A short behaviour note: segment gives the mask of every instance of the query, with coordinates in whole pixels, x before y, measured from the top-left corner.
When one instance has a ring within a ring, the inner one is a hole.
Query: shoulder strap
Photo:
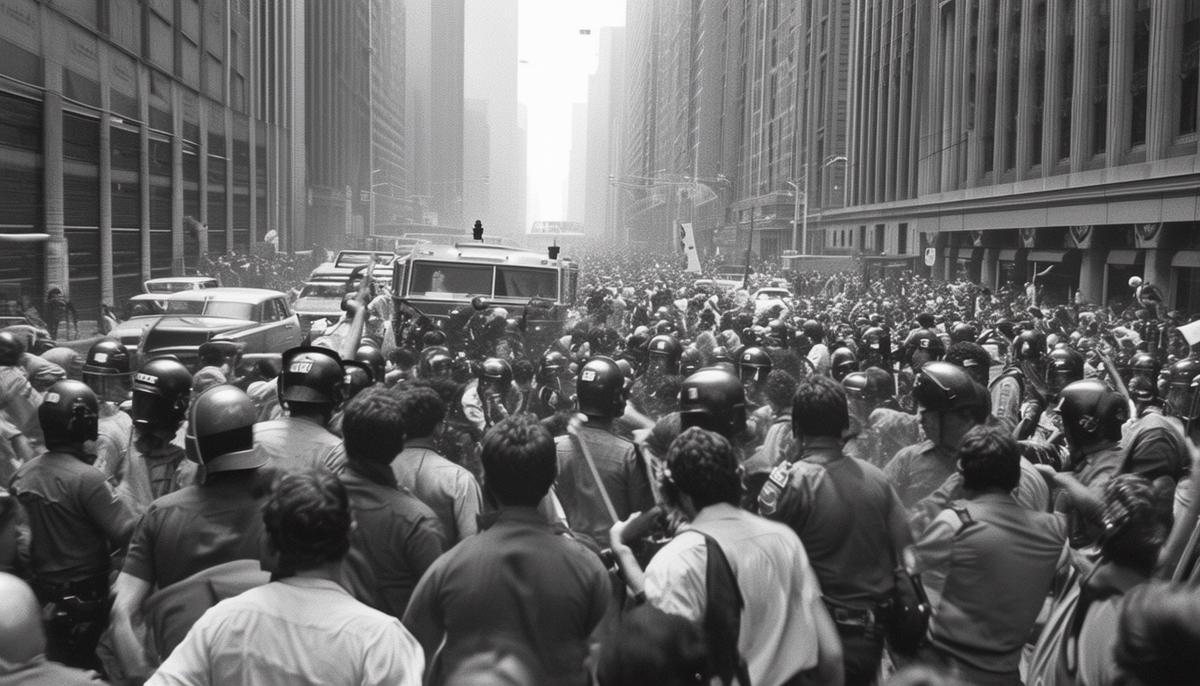
[[[725,684],[732,684],[735,678],[741,686],[751,686],[746,664],[738,650],[740,631],[740,618],[744,603],[736,578],[720,544],[712,536],[696,531],[705,537],[706,545],[706,601],[703,625],[709,640],[710,660],[715,674]]]
[[[584,459],[597,486],[607,512],[614,524],[621,521],[617,513],[599,472],[589,450],[579,435],[578,431],[568,427],[568,434]]]
[[[960,526],[956,533],[960,533],[966,528],[975,523],[965,503],[961,503],[956,506],[952,505],[950,509],[957,515],[960,521]]]

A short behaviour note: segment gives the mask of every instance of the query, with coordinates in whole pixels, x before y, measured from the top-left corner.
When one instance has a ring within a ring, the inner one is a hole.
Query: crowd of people
[[[360,344],[331,336],[245,366],[235,344],[205,343],[193,369],[170,357],[136,362],[118,341],[102,338],[83,356],[64,349],[33,356],[21,335],[0,334],[0,684],[247,684],[782,685],[807,684],[1185,684],[1200,681],[1197,439],[1200,428],[1200,328],[1135,283],[1127,304],[1042,303],[1036,284],[1001,290],[916,277],[866,280],[859,273],[795,274],[762,267],[734,292],[716,292],[663,256],[595,251],[584,255],[577,306],[520,312],[478,302],[438,320],[406,306],[370,307]],[[257,279],[238,257],[225,260],[221,280]]]

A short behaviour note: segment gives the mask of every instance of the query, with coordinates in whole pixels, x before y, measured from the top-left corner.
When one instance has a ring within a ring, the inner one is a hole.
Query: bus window
[[[434,262],[414,262],[411,267],[411,283],[408,294],[413,296],[428,295],[432,296],[453,294],[490,296],[493,266],[489,265],[468,265]]]
[[[563,274],[564,291],[559,302],[569,305],[575,305],[577,294],[577,285],[578,273],[577,269],[571,268],[564,268]]]
[[[555,270],[547,269],[533,269],[498,266],[496,270],[495,297],[507,297],[528,298],[537,297],[554,300],[556,296],[557,282],[557,274]]]

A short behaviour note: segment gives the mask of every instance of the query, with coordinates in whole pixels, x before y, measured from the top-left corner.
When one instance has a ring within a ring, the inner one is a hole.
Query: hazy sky
[[[596,69],[599,27],[624,25],[625,0],[520,0],[518,97],[528,110],[528,221],[564,219],[565,213],[565,187],[570,149],[571,103],[587,101],[587,78]],[[591,35],[582,35],[580,30],[591,29]]]

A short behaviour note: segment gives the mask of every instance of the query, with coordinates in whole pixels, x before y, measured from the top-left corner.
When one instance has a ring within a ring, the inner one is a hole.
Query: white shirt
[[[810,609],[820,599],[820,591],[801,541],[792,529],[727,504],[718,504],[704,508],[689,527],[713,537],[721,546],[732,568],[745,604],[741,617],[738,652],[745,658],[752,683],[758,686],[777,686],[798,673],[816,666],[818,661],[817,628]],[[648,602],[660,610],[698,622],[703,620],[706,604],[707,547],[703,536],[685,530],[656,554],[646,569],[645,591]]]
[[[424,653],[417,642],[399,620],[360,603],[336,582],[323,579],[291,577],[249,590],[206,611],[154,675],[146,682],[148,686],[216,685],[291,686],[385,685],[420,686],[424,667]]]

